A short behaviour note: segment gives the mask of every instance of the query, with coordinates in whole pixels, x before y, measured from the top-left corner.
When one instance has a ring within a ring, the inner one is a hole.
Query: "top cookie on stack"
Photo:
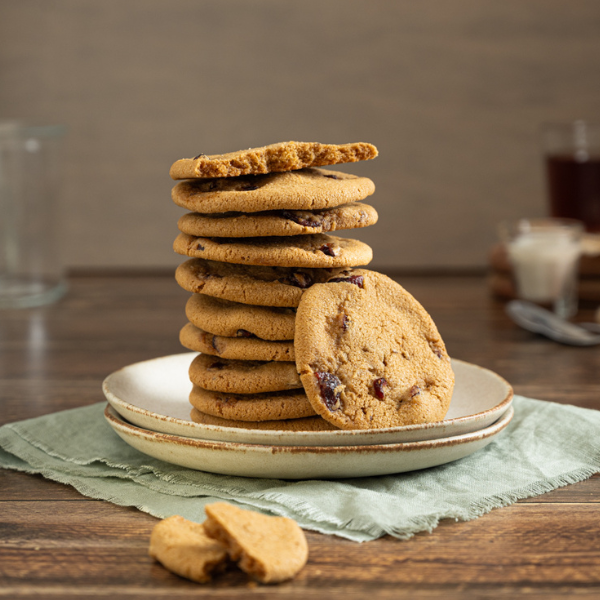
[[[174,180],[193,178],[236,177],[242,175],[251,175],[299,170],[304,168],[354,162],[375,158],[378,154],[376,147],[366,143],[355,143],[338,145],[289,141],[225,154],[208,156],[202,153],[191,159],[182,159],[175,162],[170,169],[170,175]]]
[[[190,211],[179,219],[180,233],[174,244],[175,252],[192,258],[178,267],[176,277],[180,286],[193,293],[186,311],[190,321],[179,336],[185,347],[204,353],[194,361],[189,375],[195,387],[190,397],[198,421],[207,422],[207,415],[214,419],[227,418],[222,424],[242,426],[278,417],[278,428],[324,429],[323,421],[308,401],[296,371],[293,339],[295,312],[303,292],[314,284],[351,276],[351,268],[371,262],[372,248],[357,240],[328,235],[332,231],[370,226],[378,220],[376,210],[361,202],[375,191],[372,180],[316,167],[375,158],[376,147],[362,143],[338,145],[286,142],[238,152],[178,160],[170,169],[172,179],[183,179],[172,190],[173,202]],[[206,354],[220,358],[208,361]],[[199,296],[214,300],[201,302]]]

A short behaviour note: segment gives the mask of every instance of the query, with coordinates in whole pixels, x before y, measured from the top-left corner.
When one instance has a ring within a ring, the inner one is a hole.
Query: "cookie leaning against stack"
[[[439,421],[445,416],[450,404],[454,383],[454,376],[445,346],[431,317],[410,293],[385,275],[372,271],[356,269],[351,277],[313,286],[303,296],[297,312],[295,350],[298,372],[311,405],[325,420],[342,429],[376,429]]]
[[[315,284],[351,277],[352,268],[370,263],[372,249],[361,241],[329,235],[333,231],[370,226],[378,220],[376,210],[361,202],[375,191],[372,180],[318,167],[375,158],[376,147],[362,143],[338,145],[286,142],[238,152],[178,160],[170,169],[171,178],[182,180],[173,187],[172,200],[189,211],[177,223],[181,232],[173,244],[176,252],[190,258],[177,269],[176,278],[181,287],[193,293],[185,308],[189,323],[179,332],[183,346],[201,353],[190,366],[192,419],[197,422],[296,430],[323,430],[340,427],[322,419],[305,393],[296,366],[295,344],[296,310],[305,291]]]

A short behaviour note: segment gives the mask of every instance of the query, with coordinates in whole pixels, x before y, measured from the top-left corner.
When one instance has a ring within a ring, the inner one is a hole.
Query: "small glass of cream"
[[[580,221],[567,219],[545,218],[541,219],[521,219],[511,222],[502,222],[499,227],[500,237],[506,246],[508,257],[512,267],[517,294],[521,299],[530,301],[550,309],[559,317],[567,319],[575,315],[578,307],[577,280],[579,258],[581,251],[581,238],[584,228]]]

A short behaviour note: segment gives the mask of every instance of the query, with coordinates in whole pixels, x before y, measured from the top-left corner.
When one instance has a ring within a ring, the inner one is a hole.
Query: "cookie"
[[[210,214],[200,213],[187,213],[178,220],[178,227],[181,232],[194,236],[211,237],[249,237],[302,235],[366,227],[376,223],[378,216],[375,209],[367,204],[353,202],[332,208],[313,211],[284,210],[253,213],[241,213],[237,212]]]
[[[372,249],[366,244],[358,240],[321,234],[277,237],[233,238],[217,238],[195,237],[180,232],[174,243],[174,251],[185,256],[204,258],[208,260],[239,264],[271,266],[316,268],[349,267],[368,264],[372,258]]]
[[[225,300],[202,294],[193,294],[189,299],[186,305],[186,314],[190,322],[196,326],[215,335],[229,337],[248,337],[255,336],[264,340],[290,340],[294,338],[295,318],[295,309],[291,308],[256,306]]]
[[[315,285],[305,292],[297,309],[295,347],[297,368],[308,397],[316,412],[329,422],[343,429],[373,429],[439,421],[443,419],[448,409],[453,391],[454,377],[445,346],[432,319],[422,306],[401,286],[386,276],[372,271],[356,270],[348,280]]]
[[[247,266],[195,258],[186,261],[178,266],[175,275],[178,284],[188,291],[212,296],[246,304],[269,306],[297,307],[303,292],[314,283],[324,282],[343,273],[344,269],[310,269],[278,267]]]
[[[252,511],[245,510],[223,502],[206,505],[205,510],[208,517],[204,523],[207,534],[226,546],[230,557],[237,562],[241,569],[263,583],[277,583],[294,577],[306,564],[308,557],[308,546],[303,532],[296,522],[289,518],[268,516]]]
[[[354,162],[375,158],[378,153],[376,147],[367,143],[353,143],[338,145],[289,141],[223,154],[214,155],[198,154],[195,158],[178,160],[170,168],[171,179],[237,177],[241,175],[256,174],[296,170],[309,167]]]
[[[307,398],[303,390],[294,390],[256,394],[228,394],[206,390],[195,385],[190,393],[189,400],[192,406],[203,413],[222,418],[240,421],[265,421],[287,419],[295,419],[305,417],[314,416],[315,412]]]
[[[236,421],[217,417],[203,413],[192,407],[190,414],[190,419],[194,422],[199,424],[247,429],[252,429],[276,431],[327,431],[336,430],[337,428],[319,416],[310,417],[286,420],[262,421]]]
[[[249,337],[228,337],[216,336],[188,323],[180,330],[180,341],[183,346],[191,350],[229,359],[242,360],[277,361],[295,361],[293,341],[272,341]]]
[[[190,380],[196,385],[208,390],[230,393],[251,394],[301,388],[302,384],[293,362],[273,362],[227,360],[204,354],[200,354],[192,361],[189,371]]]
[[[203,583],[210,581],[212,573],[224,566],[227,560],[227,551],[221,543],[210,537],[206,533],[204,525],[189,521],[180,516],[172,516],[161,521],[155,525],[152,531],[150,541],[149,554],[166,568],[179,576],[198,582]]]
[[[263,175],[253,175],[231,179],[191,180],[180,182],[172,188],[171,196],[174,203],[191,211],[202,213],[225,213],[233,211],[244,213],[252,213],[274,210],[315,210],[329,208],[363,200],[373,193],[376,187],[370,179],[336,171],[320,169],[306,169],[301,171]]]

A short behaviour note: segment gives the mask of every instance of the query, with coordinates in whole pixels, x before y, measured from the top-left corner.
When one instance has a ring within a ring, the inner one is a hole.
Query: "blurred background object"
[[[589,123],[582,120],[578,120],[571,123],[562,123],[546,124],[543,129],[543,136],[550,212],[553,217],[559,218],[576,219],[582,222],[588,232],[600,234],[600,125]]]
[[[581,238],[583,230],[583,222],[572,219],[542,218],[544,219],[522,219],[502,222],[499,227],[499,233],[507,252],[508,259],[514,278],[516,295],[520,298],[540,305],[564,319],[572,318],[577,312],[578,306],[577,286],[579,257],[581,253]]]
[[[181,259],[170,250],[181,210],[171,203],[168,168],[178,158],[224,152],[286,140],[338,143],[361,141],[375,143],[381,154],[375,161],[342,166],[340,170],[372,178],[378,188],[371,201],[381,215],[378,225],[361,231],[360,238],[374,248],[373,268],[389,272],[430,270],[485,271],[499,221],[548,214],[538,128],[542,123],[600,117],[600,4],[594,0],[429,1],[405,4],[384,0],[307,0],[297,4],[266,0],[102,0],[0,0],[0,117],[64,123],[69,127],[65,188],[59,209],[63,227],[62,250],[68,266],[73,269],[174,267]]]
[[[55,301],[66,292],[66,276],[59,245],[61,225],[58,219],[57,211],[61,190],[63,168],[62,142],[64,126],[34,126],[12,121],[0,121],[0,308],[19,308],[43,305]]]
[[[600,301],[600,240],[597,236],[589,235],[584,235],[581,241],[581,252],[578,269],[578,284],[577,295],[580,300],[590,301],[596,304]],[[509,299],[516,298],[517,294],[513,269],[508,257],[508,253],[505,245],[501,242],[492,247],[489,257],[490,262],[489,285],[493,293],[500,298]]]

